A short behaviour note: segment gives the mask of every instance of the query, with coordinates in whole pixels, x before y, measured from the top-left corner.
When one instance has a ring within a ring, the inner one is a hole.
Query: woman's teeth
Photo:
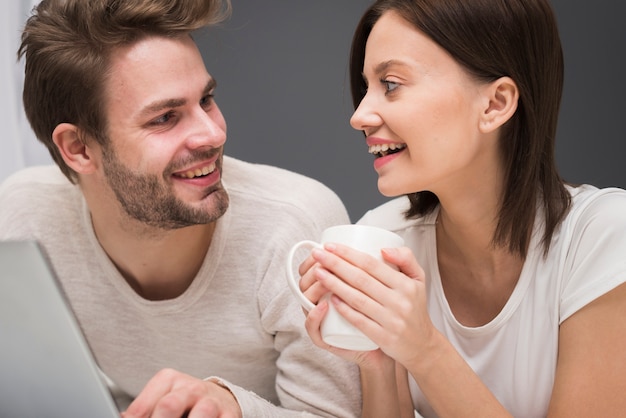
[[[179,177],[190,179],[197,177],[205,176],[213,172],[216,168],[216,165],[217,164],[213,163],[209,165],[204,167],[195,169],[196,170],[191,170],[178,174]]]
[[[369,146],[368,153],[378,156],[384,156],[392,153],[397,152],[405,148],[406,148],[406,144],[397,143],[392,143],[388,144],[377,144]]]

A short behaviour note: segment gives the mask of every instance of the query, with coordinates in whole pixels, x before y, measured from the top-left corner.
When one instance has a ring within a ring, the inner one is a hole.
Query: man
[[[323,228],[348,221],[347,212],[335,194],[316,181],[276,168],[245,163],[223,155],[227,127],[213,96],[216,87],[189,32],[219,21],[228,13],[231,4],[206,0],[43,0],[25,26],[19,53],[26,61],[24,100],[26,113],[37,137],[46,145],[58,166],[29,168],[12,176],[0,187],[0,239],[37,239],[44,245],[101,368],[111,382],[120,403],[131,403],[123,414],[124,418],[198,416],[249,417],[316,416],[348,417],[360,415],[360,393],[357,370],[312,345],[304,330],[301,309],[286,285],[284,258],[290,246],[303,238],[318,238]]]

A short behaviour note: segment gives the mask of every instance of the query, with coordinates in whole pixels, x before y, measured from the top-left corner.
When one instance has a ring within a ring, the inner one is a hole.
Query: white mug
[[[404,240],[398,235],[390,231],[376,227],[364,225],[339,225],[328,228],[323,231],[320,242],[306,240],[296,243],[291,249],[287,258],[288,284],[293,293],[305,309],[310,310],[315,306],[300,290],[299,281],[294,274],[293,258],[297,250],[303,247],[322,248],[324,244],[330,242],[343,244],[382,260],[381,249],[399,247],[404,246]],[[340,315],[329,301],[329,308],[321,326],[321,333],[323,341],[330,345],[346,349],[360,351],[370,351],[378,348],[378,346]],[[321,299],[328,299],[331,294],[326,294]]]

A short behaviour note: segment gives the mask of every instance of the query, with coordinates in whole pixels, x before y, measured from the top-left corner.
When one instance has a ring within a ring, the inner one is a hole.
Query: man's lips
[[[187,179],[192,179],[198,177],[203,177],[214,172],[216,169],[216,162],[214,161],[209,163],[208,163],[192,168],[179,172],[173,174],[174,176]]]

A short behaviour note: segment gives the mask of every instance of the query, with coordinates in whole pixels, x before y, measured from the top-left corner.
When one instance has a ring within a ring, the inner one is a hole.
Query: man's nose
[[[187,142],[190,148],[208,147],[217,148],[223,146],[226,140],[226,125],[223,116],[217,107],[208,112],[201,108],[193,117],[193,130],[188,137]]]

